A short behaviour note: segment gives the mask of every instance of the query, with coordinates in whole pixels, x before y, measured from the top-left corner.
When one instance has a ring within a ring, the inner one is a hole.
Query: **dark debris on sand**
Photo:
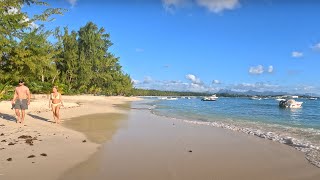
[[[33,140],[31,139],[27,139],[26,138],[25,143],[31,145],[29,146],[33,146]]]
[[[12,158],[8,158],[7,161],[12,161]]]
[[[33,140],[37,140],[37,137],[33,137],[29,135],[22,135],[17,138],[21,139],[25,139],[25,143],[30,145],[31,147],[33,144]]]
[[[0,136],[4,136],[4,133],[1,133]]]
[[[88,141],[84,140],[82,142],[84,143]]]
[[[1,142],[8,142],[6,140],[2,140]]]
[[[47,156],[47,154],[45,153],[43,153],[39,155],[46,157],[44,156]]]
[[[28,156],[28,158],[32,158],[37,157],[35,155],[32,155]]]
[[[28,139],[32,138],[32,136],[26,135],[22,135],[17,138],[22,139]]]
[[[11,146],[9,145],[15,145],[15,143],[11,142],[7,145]]]

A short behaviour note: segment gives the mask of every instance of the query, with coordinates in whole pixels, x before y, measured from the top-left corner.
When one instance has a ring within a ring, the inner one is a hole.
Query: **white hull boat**
[[[280,101],[279,104],[280,107],[285,108],[300,108],[302,107],[302,103],[304,102],[300,102],[293,100],[295,99],[290,99],[288,100]]]

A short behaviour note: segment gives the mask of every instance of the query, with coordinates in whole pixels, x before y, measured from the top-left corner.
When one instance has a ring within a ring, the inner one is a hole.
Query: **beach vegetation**
[[[54,15],[62,15],[67,10],[59,8],[50,8],[49,4],[45,2],[36,0],[0,0],[0,7],[0,94],[0,99],[7,97],[17,83],[17,80],[23,78],[30,89],[32,93],[49,93],[53,85],[58,85],[60,91],[64,94],[80,94],[115,95],[130,95],[132,91],[132,84],[130,76],[122,71],[122,67],[119,62],[119,58],[109,51],[110,46],[113,44],[110,40],[110,35],[104,27],[99,27],[93,22],[89,22],[79,29],[69,30],[69,27],[58,27],[54,29],[48,29],[46,26],[48,22],[52,21]],[[26,12],[24,12],[24,7],[37,6],[46,7],[42,13],[31,16]]]

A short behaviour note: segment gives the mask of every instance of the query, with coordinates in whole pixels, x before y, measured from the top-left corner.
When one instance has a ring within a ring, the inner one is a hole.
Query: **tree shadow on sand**
[[[44,121],[49,122],[49,119],[41,117],[36,115],[30,114],[27,115],[31,117],[32,117],[32,118]]]
[[[0,112],[0,117],[6,120],[11,121],[16,121],[16,120],[15,116],[7,114],[1,113]]]

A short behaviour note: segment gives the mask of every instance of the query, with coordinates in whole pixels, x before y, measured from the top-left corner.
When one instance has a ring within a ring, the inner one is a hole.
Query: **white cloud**
[[[187,77],[185,78],[189,80],[194,84],[203,84],[200,79],[195,76],[196,75],[190,74],[188,74],[184,77]]]
[[[272,65],[271,64],[268,68],[267,72],[270,73],[272,73],[274,69]]]
[[[292,57],[297,58],[303,57],[303,53],[302,52],[294,51],[292,53]]]
[[[232,85],[228,88],[239,91],[246,91],[250,90],[261,91],[278,90],[280,86],[278,85],[271,84],[262,82],[258,82],[254,83],[243,83]]]
[[[239,7],[240,3],[239,0],[162,0],[163,6],[168,12],[173,13],[175,9],[183,7],[194,4],[199,6],[207,8],[210,12],[216,13],[220,13],[225,10],[231,10],[236,8]]]
[[[187,2],[188,4],[188,0],[162,0],[163,6],[165,9],[167,11],[171,13],[173,13],[176,8],[183,7]]]
[[[34,22],[30,22],[30,19],[28,17],[24,16],[22,20],[19,22],[22,23],[29,22],[28,25],[29,28],[34,29],[39,27],[39,25]]]
[[[34,22],[30,22],[30,20],[27,16],[23,15],[20,21],[18,22],[22,24],[23,23],[29,22],[28,23],[28,27],[32,29],[38,28],[40,26]],[[21,12],[20,13],[20,8],[12,7],[8,7],[7,10],[8,11],[3,14],[7,15],[11,15],[20,14]]]
[[[140,81],[138,80],[132,79],[132,83],[135,85],[140,83]]]
[[[249,69],[249,73],[252,74],[262,74],[264,71],[264,69],[262,65],[259,65],[255,67],[250,67]]]
[[[7,15],[7,14],[10,15],[18,14],[19,13],[19,9],[15,7],[11,7],[7,8],[7,13],[4,14]]]
[[[213,79],[212,84],[220,84],[222,83],[218,80],[214,80]]]
[[[77,0],[67,0],[68,4],[69,2],[73,8],[77,3]]]
[[[146,76],[144,79],[143,83],[146,84],[148,84],[152,82],[153,81],[151,77],[150,76]]]
[[[210,11],[215,13],[219,13],[225,10],[230,10],[234,9],[240,5],[239,1],[237,0],[196,0],[196,1],[198,5],[206,8]]]
[[[171,91],[182,91],[201,92],[211,92],[215,90],[214,88],[206,86],[203,84],[188,83],[186,82],[172,80],[168,81],[163,81],[153,80],[152,82],[148,83],[143,83],[135,84],[136,89],[137,88],[148,89],[153,89]]]
[[[144,49],[140,48],[136,48],[135,51],[138,52],[144,52]]]
[[[313,50],[320,51],[320,42],[316,44],[311,47]]]

